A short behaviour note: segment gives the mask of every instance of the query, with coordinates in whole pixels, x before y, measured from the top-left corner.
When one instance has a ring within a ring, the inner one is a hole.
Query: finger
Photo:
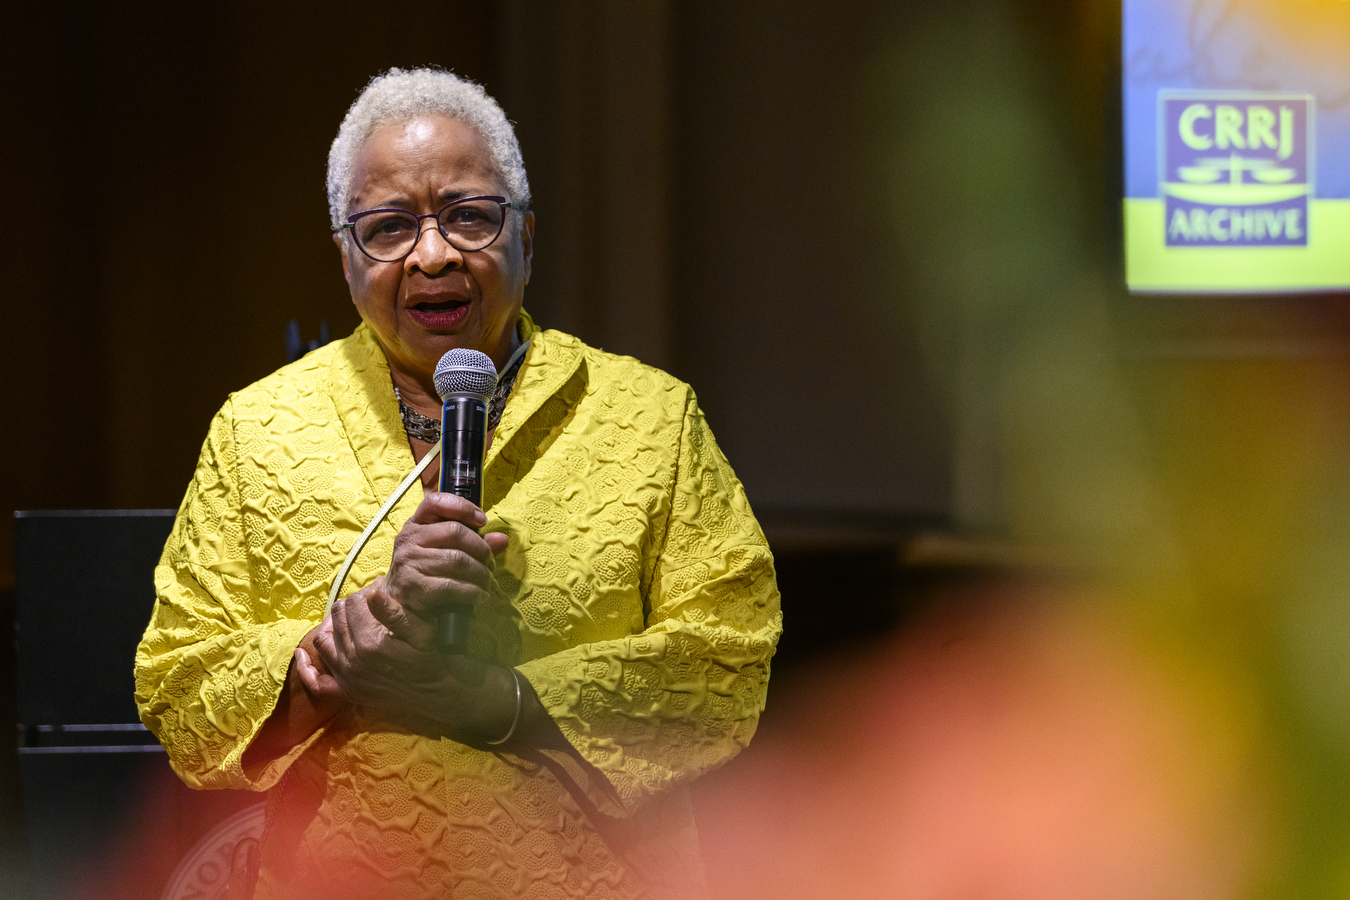
[[[480,567],[481,575],[476,575],[472,581],[449,578],[424,578],[414,589],[406,589],[394,595],[394,599],[409,613],[427,621],[434,618],[437,610],[448,604],[476,604],[482,600],[491,584],[491,574]]]
[[[446,591],[463,595],[454,602],[470,602],[474,591],[484,589],[489,585],[495,563],[491,566],[458,549],[435,550],[424,548],[407,549],[394,560],[391,566],[389,590],[398,602],[409,605],[414,597]]]
[[[315,668],[322,675],[329,674],[326,668],[313,648],[314,638],[309,638],[306,642],[301,644],[298,649],[304,650],[309,664]]]
[[[327,627],[321,628],[314,638],[313,643],[314,649],[322,665],[331,673],[335,674],[340,671],[343,661],[340,657],[330,614],[330,618],[326,621]],[[335,602],[334,609],[338,606]]]
[[[382,591],[373,591],[368,600],[368,608],[371,615],[397,639],[419,650],[428,650],[434,643],[434,629],[430,623],[410,613]]]
[[[449,520],[461,521],[473,528],[478,528],[486,524],[486,516],[480,508],[465,498],[447,492],[429,492],[409,520],[420,525]]]
[[[293,655],[293,667],[305,688],[312,694],[318,692],[318,671],[303,648],[297,647]]]
[[[482,558],[457,548],[421,548],[408,552],[400,562],[412,565],[414,570],[427,577],[437,579],[449,579],[467,582],[483,588],[496,567],[488,542],[482,541],[481,546]]]
[[[495,569],[495,556],[499,555],[508,548],[510,541],[509,535],[497,532],[493,532],[482,536],[484,540],[488,545],[490,550],[493,555]]]
[[[459,521],[444,521],[417,527],[416,531],[409,533],[402,543],[408,545],[409,550],[415,547],[437,550],[460,550],[485,563],[492,555],[485,537],[469,526]]]
[[[342,599],[340,610],[335,617],[335,636],[343,653],[349,661],[355,662],[366,648],[361,629],[361,624],[357,615],[364,605],[361,601],[361,591]]]
[[[391,564],[391,578],[402,581],[407,571],[414,570],[428,575],[480,582],[485,574],[495,569],[494,550],[489,540],[460,523],[448,522],[430,526],[420,526],[414,531],[406,530],[397,537]]]
[[[344,607],[344,616],[351,640],[358,654],[365,658],[387,655],[392,634],[371,612],[370,601],[376,592],[369,588],[349,597]]]
[[[419,590],[435,589],[430,581],[445,579],[464,581],[484,587],[495,565],[491,547],[485,539],[460,523],[440,523],[434,526],[405,527],[397,537],[388,575],[391,591],[401,603],[405,600],[404,593],[409,587]]]
[[[312,660],[303,648],[297,648],[295,655],[295,669],[306,691],[314,698],[320,700],[330,699],[335,700],[344,699],[340,687],[337,682],[332,676],[321,673]]]

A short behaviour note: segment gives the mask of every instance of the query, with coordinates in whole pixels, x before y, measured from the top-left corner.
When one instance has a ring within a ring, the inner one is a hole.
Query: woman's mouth
[[[470,303],[464,300],[448,300],[439,302],[422,302],[408,308],[409,315],[419,325],[430,330],[440,330],[451,329],[459,325],[466,319]]]

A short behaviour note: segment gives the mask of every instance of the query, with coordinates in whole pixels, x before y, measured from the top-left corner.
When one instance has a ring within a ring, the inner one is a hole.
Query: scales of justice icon
[[[1179,166],[1176,171],[1182,182],[1168,182],[1163,186],[1169,194],[1188,201],[1212,205],[1254,205],[1274,203],[1292,199],[1309,193],[1309,185],[1305,183],[1288,184],[1298,174],[1296,169],[1281,166],[1269,159],[1246,157],[1233,153],[1226,157],[1205,157],[1193,160],[1193,165]],[[1248,174],[1252,181],[1245,180]]]

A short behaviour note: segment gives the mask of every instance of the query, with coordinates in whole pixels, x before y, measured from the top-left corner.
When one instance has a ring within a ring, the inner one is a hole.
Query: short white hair
[[[518,142],[512,125],[497,102],[478,84],[447,71],[433,68],[402,69],[392,68],[370,81],[346,113],[330,149],[327,174],[327,193],[332,225],[337,230],[346,221],[356,157],[364,143],[378,126],[392,122],[405,122],[423,115],[442,115],[463,122],[476,130],[486,141],[495,166],[505,184],[509,201],[526,210],[530,203],[529,185]]]

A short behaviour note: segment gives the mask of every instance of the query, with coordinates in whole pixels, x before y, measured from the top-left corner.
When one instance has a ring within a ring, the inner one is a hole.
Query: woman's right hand
[[[508,543],[508,535],[497,533],[481,535],[476,531],[487,522],[484,513],[470,501],[450,493],[430,492],[407,521],[397,537],[384,586],[386,594],[405,611],[429,622],[434,620],[437,608],[449,603],[477,603],[484,595],[495,567],[495,555],[503,551]]]

